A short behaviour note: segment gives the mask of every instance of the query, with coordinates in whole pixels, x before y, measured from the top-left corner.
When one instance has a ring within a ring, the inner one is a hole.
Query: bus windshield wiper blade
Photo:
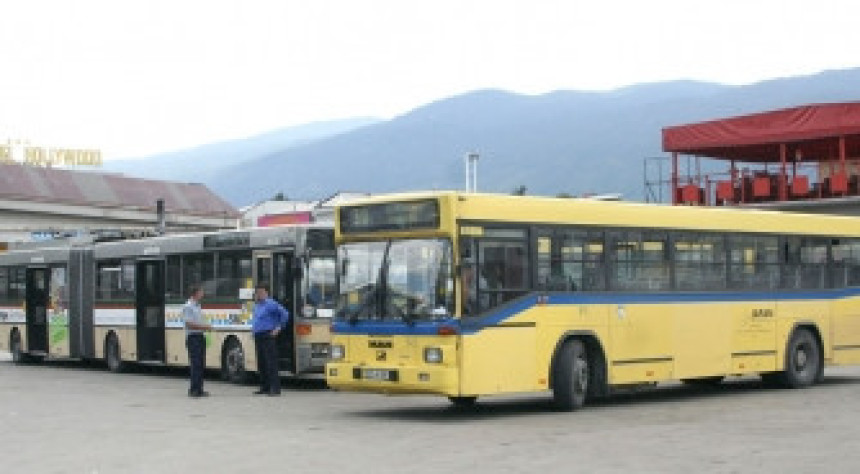
[[[403,311],[401,319],[408,325],[414,325],[416,318],[417,320],[417,315],[413,314],[408,311]]]
[[[389,253],[393,240],[388,240],[387,244],[384,251],[377,280],[378,281],[377,290],[377,306],[381,319],[385,319],[386,303],[388,293],[387,289],[388,283],[388,271],[390,264]]]
[[[360,319],[360,315],[365,311],[375,306],[377,299],[378,287],[374,284],[367,285],[361,302],[353,308],[350,308],[345,311],[347,319],[351,324],[355,324]]]

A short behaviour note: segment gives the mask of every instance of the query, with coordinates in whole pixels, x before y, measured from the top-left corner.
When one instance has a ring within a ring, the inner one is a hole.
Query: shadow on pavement
[[[188,368],[158,365],[138,364],[126,364],[121,373],[143,376],[151,376],[165,378],[183,379],[188,377]],[[103,361],[55,360],[36,362],[29,362],[21,364],[22,367],[35,368],[58,368],[64,370],[80,370],[94,372],[101,372],[110,375],[106,365]],[[321,374],[304,377],[281,377],[282,387],[287,390],[327,390],[327,386]],[[218,370],[206,370],[206,381],[217,381],[221,380]],[[242,385],[251,386],[257,383],[255,374],[251,374],[247,383]],[[4,363],[11,365],[17,365],[10,361]]]
[[[513,399],[489,398],[481,399],[472,407],[464,408],[452,406],[442,396],[432,405],[348,411],[342,414],[352,417],[440,423],[454,423],[506,417],[545,415],[556,416],[571,414],[555,410],[550,393],[544,395],[524,396]],[[757,378],[731,379],[721,384],[713,386],[699,386],[674,383],[652,387],[620,391],[606,398],[590,401],[583,410],[589,411],[600,410],[609,410],[638,405],[693,402],[712,397],[755,396],[763,393],[783,392],[787,394],[796,394],[800,391],[769,386]],[[860,385],[860,377],[840,376],[826,376],[822,382],[806,390],[826,390],[831,387],[850,385]]]

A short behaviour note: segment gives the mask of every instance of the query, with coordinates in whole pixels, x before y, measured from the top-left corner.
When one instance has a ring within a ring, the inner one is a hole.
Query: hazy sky
[[[676,79],[694,79],[736,84],[860,65],[860,1],[731,0],[715,1],[672,0],[626,1],[598,0],[317,0],[235,1],[2,0],[0,10],[0,138],[26,138],[41,145],[103,148],[107,158],[133,156],[254,134],[285,126],[329,119],[362,116],[392,117],[436,99],[480,88],[499,88],[533,94],[559,89],[606,90],[635,83]]]

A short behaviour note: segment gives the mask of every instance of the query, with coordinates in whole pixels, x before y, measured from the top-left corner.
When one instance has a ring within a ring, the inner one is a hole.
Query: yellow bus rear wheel
[[[823,367],[823,362],[821,346],[817,338],[809,328],[800,327],[794,330],[786,346],[784,368],[782,372],[762,374],[762,379],[766,383],[787,388],[805,388],[820,380]]]

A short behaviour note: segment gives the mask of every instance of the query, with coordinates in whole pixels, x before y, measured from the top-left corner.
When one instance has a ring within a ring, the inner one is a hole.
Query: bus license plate
[[[363,372],[363,378],[369,380],[392,381],[398,381],[397,371],[392,370],[376,369],[365,369]]]

